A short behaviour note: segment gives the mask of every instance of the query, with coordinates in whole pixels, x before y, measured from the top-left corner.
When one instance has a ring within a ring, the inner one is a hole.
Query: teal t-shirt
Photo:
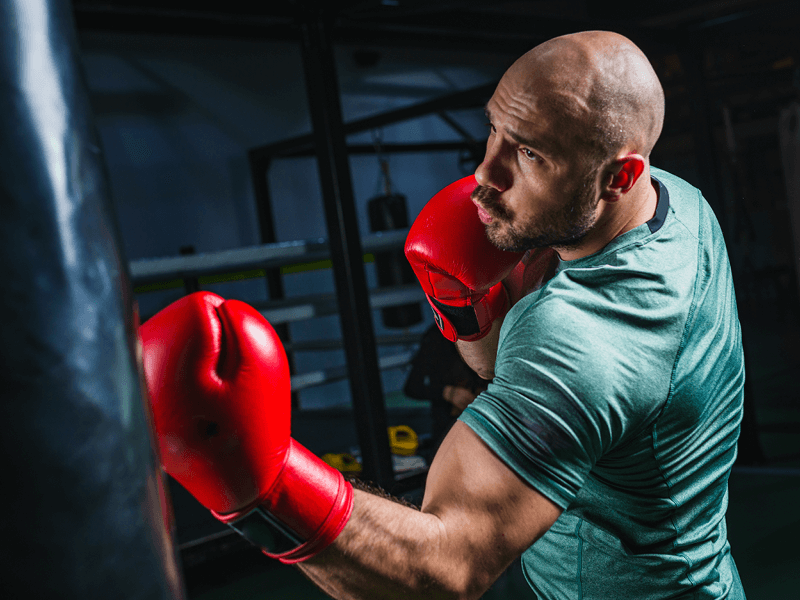
[[[671,174],[653,168],[651,174],[660,194],[655,218],[620,236],[596,254],[560,264],[554,278],[513,306],[502,326],[493,381],[460,417],[523,479],[565,510],[551,529],[522,555],[523,569],[534,592],[543,599],[703,598],[745,598],[726,535],[727,482],[735,456],[742,411],[744,375],[743,353],[732,278],[724,240],[714,214],[698,190]]]

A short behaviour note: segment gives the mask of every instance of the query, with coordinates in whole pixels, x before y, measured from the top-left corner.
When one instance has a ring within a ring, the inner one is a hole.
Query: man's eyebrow
[[[547,144],[540,140],[529,139],[522,136],[517,132],[510,130],[506,130],[509,136],[520,145],[528,146],[532,149],[540,151],[546,154],[552,154],[552,149]],[[491,122],[491,112],[487,106],[484,107],[484,113],[487,119]]]

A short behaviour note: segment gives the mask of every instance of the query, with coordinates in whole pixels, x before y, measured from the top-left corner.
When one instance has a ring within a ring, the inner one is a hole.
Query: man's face
[[[575,141],[579,138],[580,118],[553,117],[552,104],[544,103],[531,92],[519,89],[504,78],[486,108],[491,128],[484,160],[475,172],[479,185],[471,197],[477,206],[490,241],[501,249],[515,251],[548,246],[569,248],[578,246],[595,223],[599,194],[597,175]]]
[[[491,220],[484,218],[487,236],[494,245],[503,250],[519,252],[534,248],[553,247],[573,248],[579,245],[596,221],[595,210],[597,203],[593,188],[594,179],[589,176],[582,186],[578,186],[571,194],[563,194],[563,204],[544,208],[531,219],[520,219],[501,199],[500,193],[492,187],[480,186],[473,192],[472,198],[488,215]],[[536,198],[526,198],[530,203],[536,202]]]

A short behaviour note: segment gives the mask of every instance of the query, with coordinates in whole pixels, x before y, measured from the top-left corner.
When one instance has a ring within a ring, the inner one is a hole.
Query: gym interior
[[[449,183],[472,173],[482,159],[487,131],[484,107],[501,75],[519,55],[544,40],[573,31],[600,29],[624,33],[647,53],[666,91],[666,119],[651,162],[701,188],[725,234],[734,277],[746,359],[745,409],[737,461],[731,476],[727,522],[730,543],[748,599],[796,599],[800,581],[800,379],[800,3],[783,0],[655,0],[635,6],[598,0],[477,1],[365,0],[200,3],[181,0],[12,1],[5,10],[3,53],[24,56],[59,34],[74,53],[50,53],[30,93],[44,98],[50,93],[48,59],[70,75],[70,93],[87,99],[84,130],[95,136],[96,178],[73,185],[98,185],[109,223],[86,222],[78,229],[107,242],[121,263],[119,297],[137,308],[141,323],[180,297],[201,289],[253,305],[271,322],[285,344],[292,371],[292,434],[301,444],[341,469],[416,503],[421,499],[434,449],[430,400],[408,397],[403,391],[423,334],[434,323],[424,296],[401,252],[409,225],[432,195]],[[174,569],[164,587],[191,599],[325,599],[296,569],[269,559],[214,518],[175,481],[165,476],[171,527],[163,547],[174,554]],[[68,557],[93,544],[36,526],[40,515],[57,513],[91,530],[93,515],[109,510],[99,492],[86,501],[58,502],[66,485],[91,489],[93,478],[66,477],[55,495],[28,472],[46,458],[15,437],[3,446],[23,489],[32,490],[34,514],[20,515],[23,499],[7,500],[4,521],[22,520],[36,550],[8,544],[2,561],[30,580],[27,596],[37,596],[37,574],[64,562],[62,597],[128,596],[113,578],[88,583]],[[15,209],[4,224],[4,271],[11,290],[51,290],[35,282],[47,257],[12,247]],[[516,564],[483,598],[534,598]],[[14,156],[13,123],[4,117],[4,180],[26,165]],[[4,379],[9,379],[17,331],[3,323]],[[48,453],[46,461],[67,461],[84,451],[80,441],[66,436],[62,453]],[[44,408],[28,418],[52,427],[63,409]],[[145,559],[114,565],[147,580]],[[63,223],[64,215],[50,215],[44,202],[35,221]],[[10,398],[32,393],[9,385]],[[20,409],[6,410],[6,421],[20,418]],[[90,560],[107,560],[95,549]]]

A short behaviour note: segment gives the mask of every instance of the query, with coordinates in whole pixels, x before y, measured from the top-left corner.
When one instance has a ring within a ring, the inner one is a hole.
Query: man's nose
[[[493,188],[500,192],[505,191],[510,185],[510,179],[508,169],[504,163],[503,152],[503,142],[496,135],[489,138],[484,159],[475,171],[475,178],[479,185]]]

